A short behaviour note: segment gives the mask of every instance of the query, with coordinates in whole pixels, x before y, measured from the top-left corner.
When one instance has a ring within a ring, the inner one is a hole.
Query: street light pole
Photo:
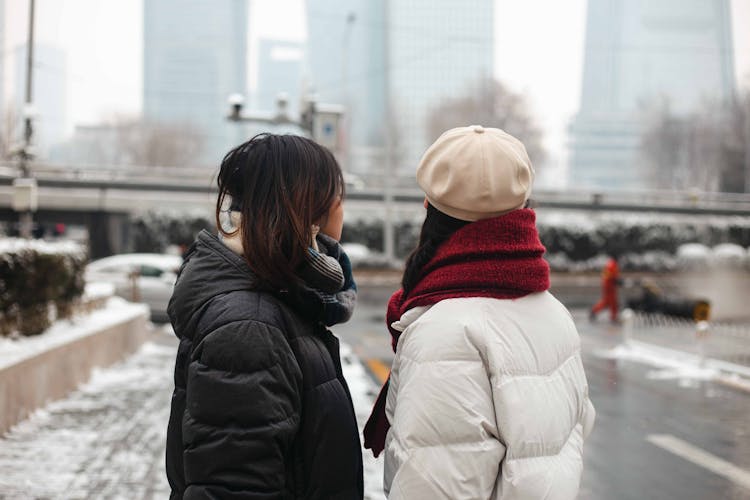
[[[24,131],[24,143],[23,150],[21,154],[21,168],[23,177],[29,177],[27,162],[30,156],[29,151],[33,132],[31,111],[33,92],[33,63],[34,41],[34,30],[35,0],[30,0],[29,20],[27,46],[26,71],[25,106]]]
[[[384,77],[385,83],[384,87],[385,113],[385,123],[383,129],[385,133],[385,151],[384,180],[383,184],[384,194],[383,246],[384,255],[390,265],[395,259],[395,249],[393,218],[392,210],[393,206],[393,193],[394,153],[393,107],[391,87],[391,74],[390,33],[386,32],[384,36]],[[384,0],[383,6],[384,10],[384,30],[388,30],[390,23],[390,0]]]
[[[744,193],[750,193],[750,92],[746,92],[743,101],[740,105],[744,108],[743,110],[745,130],[745,137],[744,146],[745,152]]]
[[[356,20],[356,16],[354,12],[349,12],[346,18],[346,23],[342,46],[342,75],[343,99],[348,113],[343,118],[343,122],[344,140],[341,145],[343,152],[342,156],[345,170],[351,172],[351,160],[352,156],[351,151],[351,118],[352,114],[351,97],[351,93],[349,87],[349,65],[351,38],[354,24]]]
[[[24,115],[24,130],[23,143],[19,153],[19,163],[21,178],[14,179],[14,189],[13,206],[19,213],[20,235],[25,238],[31,238],[32,234],[33,220],[32,211],[36,209],[36,181],[31,177],[28,163],[32,157],[31,150],[31,144],[33,133],[32,119],[33,77],[34,29],[35,7],[35,0],[30,0],[26,66],[26,81]]]

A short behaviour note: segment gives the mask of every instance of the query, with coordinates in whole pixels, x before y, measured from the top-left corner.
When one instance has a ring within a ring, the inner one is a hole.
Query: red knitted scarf
[[[542,256],[545,250],[539,239],[535,223],[535,213],[530,209],[520,209],[495,218],[482,220],[467,225],[458,230],[440,246],[432,259],[424,268],[419,282],[407,296],[400,289],[390,298],[387,311],[387,324],[392,337],[392,346],[395,353],[400,332],[390,326],[408,310],[418,306],[432,305],[444,299],[472,297],[488,297],[502,299],[513,299],[549,289],[549,266]],[[365,447],[371,449],[376,458],[384,447],[386,434],[390,426],[385,415],[385,403],[388,385],[387,380],[380,393],[364,430]]]

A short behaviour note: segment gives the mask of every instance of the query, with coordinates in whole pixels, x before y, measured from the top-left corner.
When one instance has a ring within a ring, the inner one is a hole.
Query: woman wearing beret
[[[166,471],[172,491],[170,499],[363,499],[362,454],[351,397],[342,373],[338,341],[326,327],[350,319],[357,294],[348,259],[339,246],[343,220],[343,176],[331,152],[304,137],[262,134],[231,150],[223,160],[218,177],[217,223],[220,237],[203,230],[185,256],[168,310],[179,344],[167,440]]]
[[[579,335],[568,310],[549,293],[549,269],[535,224],[535,212],[526,207],[535,173],[522,143],[502,130],[473,126],[447,130],[424,154],[417,171],[417,181],[425,193],[427,211],[418,246],[408,258],[400,290],[389,300],[387,318],[395,354],[389,381],[383,389],[365,429],[365,445],[377,455],[385,449],[385,489],[390,499],[576,499],[580,482],[584,439],[590,433],[595,417],[582,364]]]

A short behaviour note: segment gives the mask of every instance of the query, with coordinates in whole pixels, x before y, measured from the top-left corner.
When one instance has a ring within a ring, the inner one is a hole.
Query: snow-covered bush
[[[738,245],[730,243],[724,243],[716,246],[711,250],[712,262],[714,266],[729,268],[743,268],[747,261],[748,252],[744,248]]]
[[[705,245],[698,243],[687,243],[679,246],[676,253],[677,262],[679,267],[683,269],[699,269],[706,268],[710,262],[711,252],[710,248]]]
[[[164,253],[170,245],[179,247],[191,245],[197,234],[204,228],[215,232],[215,224],[209,214],[199,211],[188,213],[169,211],[152,211],[133,218],[131,222],[131,230],[134,252],[145,253]]]
[[[17,330],[21,335],[35,335],[43,332],[50,324],[50,305],[54,304],[57,317],[66,317],[70,314],[73,303],[83,294],[85,285],[83,275],[87,257],[86,253],[81,246],[73,242],[49,242],[11,238],[0,240],[0,334],[7,335]]]
[[[540,238],[548,252],[546,256],[554,270],[565,271],[594,270],[607,252],[615,252],[621,256],[622,270],[663,271],[678,268],[704,267],[716,260],[709,247],[731,243],[732,250],[720,250],[721,256],[728,252],[733,256],[719,257],[738,262],[741,249],[745,254],[745,263],[748,255],[742,248],[750,246],[750,217],[703,217],[660,214],[635,214],[603,213],[597,214],[546,212],[537,215]]]

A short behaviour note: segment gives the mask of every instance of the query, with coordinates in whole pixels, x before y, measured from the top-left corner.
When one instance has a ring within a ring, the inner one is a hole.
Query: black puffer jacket
[[[362,499],[363,493],[361,448],[351,398],[341,371],[338,340],[322,325],[300,315],[277,296],[256,290],[254,275],[244,261],[211,234],[203,230],[189,252],[180,273],[168,310],[173,327],[180,340],[175,369],[175,384],[167,437],[167,474],[172,490],[171,499]]]

